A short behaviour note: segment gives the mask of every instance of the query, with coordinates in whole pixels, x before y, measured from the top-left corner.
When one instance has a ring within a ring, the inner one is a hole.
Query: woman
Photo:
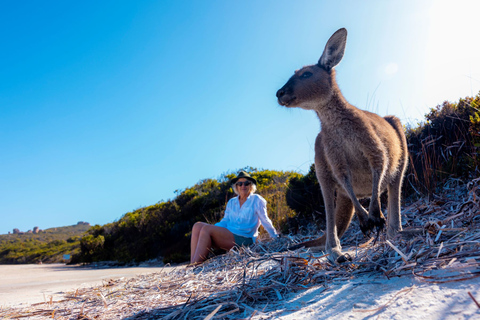
[[[266,200],[258,194],[255,194],[257,181],[244,171],[241,171],[235,178],[231,180],[233,190],[239,196],[230,199],[227,205],[223,219],[214,225],[198,222],[193,226],[191,240],[191,263],[200,263],[206,260],[209,251],[212,247],[223,249],[228,251],[235,246],[249,245],[253,244],[258,234],[258,229],[261,223],[273,239],[278,236],[276,231],[267,215],[266,206]]]

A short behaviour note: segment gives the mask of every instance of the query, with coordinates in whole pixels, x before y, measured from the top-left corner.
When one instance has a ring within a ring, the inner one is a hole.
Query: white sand
[[[274,319],[290,320],[297,319],[399,319],[403,320],[412,319],[444,320],[449,319],[480,319],[480,310],[467,293],[471,292],[476,299],[480,302],[480,277],[466,281],[437,284],[426,283],[411,276],[404,276],[388,280],[384,276],[375,278],[367,276],[362,277],[334,284],[327,288],[323,287],[315,287],[286,298],[282,309],[281,307],[275,312],[270,312],[266,314]]]
[[[46,264],[42,265],[0,265],[0,306],[11,306],[34,303],[43,302],[52,296],[55,301],[62,297],[61,292],[74,291],[78,288],[101,285],[103,280],[133,277],[137,275],[148,273],[157,272],[165,269],[162,267],[141,267],[119,268],[98,268],[75,266],[69,266],[62,264]]]

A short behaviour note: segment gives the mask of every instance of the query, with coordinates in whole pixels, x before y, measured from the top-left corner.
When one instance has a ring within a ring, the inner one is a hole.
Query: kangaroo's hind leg
[[[336,232],[339,239],[340,239],[348,228],[354,214],[354,207],[352,202],[348,196],[342,194],[338,194],[336,199],[335,216]],[[335,261],[340,263],[349,259],[343,254],[342,254],[337,257],[335,257]]]
[[[341,238],[349,226],[351,221],[354,214],[354,207],[352,202],[347,195],[339,194],[337,196],[335,212],[335,218],[337,230],[338,237]]]
[[[372,170],[372,193],[369,208],[368,225],[377,227],[377,237],[379,232],[383,229],[386,221],[381,211],[380,192],[380,186],[382,182],[382,179],[384,175],[380,170]]]
[[[400,231],[402,230],[401,217],[401,209],[400,211],[401,203],[401,189],[403,177],[403,173],[398,175],[398,176],[393,182],[388,185],[388,204],[387,227],[387,237],[391,239]]]

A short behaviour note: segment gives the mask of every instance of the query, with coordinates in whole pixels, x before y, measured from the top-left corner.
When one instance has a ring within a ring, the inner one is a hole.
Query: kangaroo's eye
[[[308,78],[312,76],[313,74],[310,72],[305,72],[299,77],[304,78]]]

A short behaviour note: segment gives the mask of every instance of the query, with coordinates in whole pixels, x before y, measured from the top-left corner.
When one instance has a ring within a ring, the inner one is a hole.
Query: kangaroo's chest
[[[366,155],[366,148],[365,144],[368,143],[360,134],[351,128],[336,128],[332,129],[325,129],[320,132],[321,142],[322,143],[321,147],[325,152],[327,157],[331,160],[337,163],[340,162],[345,165],[348,165],[352,170],[356,169],[361,170],[368,169],[369,165]]]
[[[316,151],[322,154],[320,158],[324,160],[324,170],[329,170],[332,176],[340,187],[342,184],[342,180],[345,175],[349,176],[355,193],[359,197],[367,197],[371,195],[372,185],[372,170],[366,155],[363,141],[357,137],[347,134],[343,134],[337,130],[334,131],[322,130],[319,136],[321,142]]]

